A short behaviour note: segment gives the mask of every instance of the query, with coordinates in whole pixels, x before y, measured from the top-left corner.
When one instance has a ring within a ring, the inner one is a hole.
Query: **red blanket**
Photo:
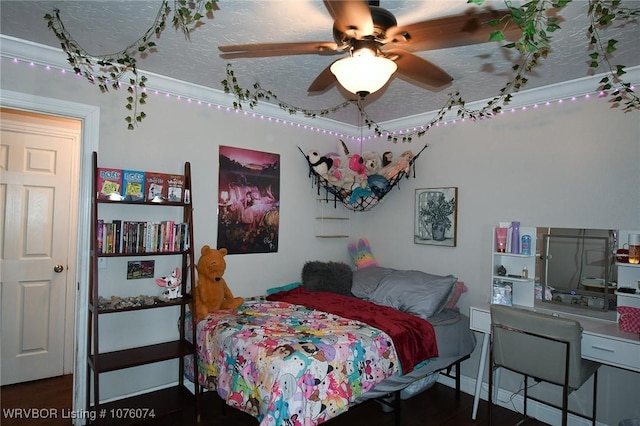
[[[301,286],[289,291],[279,292],[266,297],[269,301],[281,301],[293,304],[302,305],[317,310],[338,315],[350,319],[360,321],[385,332],[392,338],[403,374],[411,372],[416,365],[430,358],[437,357],[438,353],[434,327],[428,322],[418,317],[395,309],[359,299],[326,292],[310,292]]]

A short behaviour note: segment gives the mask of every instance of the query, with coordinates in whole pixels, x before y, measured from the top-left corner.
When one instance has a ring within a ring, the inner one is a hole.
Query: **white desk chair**
[[[492,331],[490,347],[489,400],[489,424],[491,424],[491,411],[493,404],[493,373],[495,369],[501,367],[524,375],[524,416],[527,417],[527,399],[531,399],[562,410],[562,425],[567,426],[567,416],[569,412],[592,421],[595,426],[596,415],[597,370],[601,364],[581,358],[581,345],[582,329],[577,321],[500,305],[490,305]],[[594,374],[593,388],[592,417],[568,410],[568,394],[580,387]],[[563,387],[562,405],[558,406],[538,398],[527,396],[528,377],[558,385]]]

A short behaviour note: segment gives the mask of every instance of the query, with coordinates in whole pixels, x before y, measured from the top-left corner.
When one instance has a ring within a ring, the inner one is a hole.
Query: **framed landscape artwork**
[[[457,216],[458,200],[457,187],[443,187],[441,188],[432,188],[416,189],[415,198],[414,243],[418,244],[435,245],[452,247],[456,247],[457,243]]]

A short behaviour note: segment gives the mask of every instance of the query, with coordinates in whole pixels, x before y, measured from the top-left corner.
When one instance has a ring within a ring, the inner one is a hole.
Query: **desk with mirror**
[[[584,316],[588,311],[582,310],[583,316],[565,312],[572,307],[557,305],[557,310],[542,308],[537,307],[513,306],[522,309],[528,309],[543,313],[574,319],[580,322],[583,329],[583,334],[581,352],[582,358],[591,360],[614,367],[640,373],[640,335],[621,331],[616,321],[597,319],[592,316]],[[470,306],[470,328],[475,331],[483,333],[482,343],[476,379],[472,415],[472,419],[476,419],[484,375],[486,362],[488,357],[491,326],[490,304]],[[500,382],[496,376],[495,383]],[[496,385],[495,392],[499,389]]]
[[[640,265],[628,263],[627,258],[616,255],[626,244],[630,234],[636,234],[640,231],[604,229],[563,228],[537,227],[536,284],[539,288],[537,305],[549,303],[549,309],[555,309],[557,305],[569,305],[573,308],[595,311],[616,311],[619,296],[623,296],[626,304],[626,294],[639,294]]]
[[[640,265],[616,260],[616,252],[624,247],[630,234],[640,234],[640,230],[586,229],[571,228],[529,227],[524,229],[537,235],[532,243],[535,252],[535,273],[525,277],[512,278],[514,307],[575,319],[583,326],[582,357],[615,367],[640,373],[640,335],[620,330],[617,320],[616,309],[618,305],[640,307]],[[490,304],[470,306],[470,329],[483,333],[483,338],[476,382],[472,419],[476,417],[489,347],[491,327]],[[512,276],[508,270],[517,271],[521,264],[534,261],[529,257],[521,254],[499,253],[494,239],[492,281],[496,281],[496,270],[500,262],[507,263],[505,280]]]
[[[590,229],[537,227],[537,239],[539,250],[539,260],[537,264],[536,277],[538,277],[543,301],[558,304],[571,305],[588,309],[609,311],[616,308],[617,269],[615,263],[615,254],[618,244],[618,231],[610,229]]]
[[[510,303],[532,307],[536,304],[562,305],[585,310],[615,313],[617,304],[617,290],[635,293],[640,274],[639,265],[616,262],[616,252],[622,245],[622,239],[626,240],[630,232],[610,229],[558,228],[525,226],[521,228],[521,234],[531,239],[530,245],[531,251],[514,253],[509,250],[500,250],[498,243],[498,228],[495,229],[492,272],[492,303]],[[505,292],[507,297],[500,297]]]

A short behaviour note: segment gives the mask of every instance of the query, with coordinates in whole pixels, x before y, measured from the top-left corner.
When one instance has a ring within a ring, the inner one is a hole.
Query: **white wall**
[[[429,145],[417,161],[416,179],[402,182],[401,190],[390,193],[384,205],[356,220],[360,235],[369,237],[376,258],[384,265],[425,270],[440,274],[455,274],[471,289],[460,301],[461,310],[468,312],[469,304],[488,303],[491,271],[491,228],[499,221],[521,220],[521,226],[543,226],[630,229],[640,229],[640,124],[637,113],[627,114],[611,109],[605,101],[592,99],[507,114],[491,120],[437,128],[427,133],[425,138]],[[414,189],[457,185],[459,198],[457,248],[452,248],[412,244]],[[640,390],[640,374],[603,366],[599,379],[598,420],[615,426],[620,419],[640,417],[637,401]],[[471,360],[463,364],[463,374],[475,377],[480,353],[476,350]],[[575,396],[578,410],[589,410],[591,395],[583,390]],[[502,385],[517,389],[520,383],[504,376]]]
[[[434,129],[412,143],[366,142],[362,150],[393,151],[396,155],[406,149],[418,150],[426,143],[430,144],[416,163],[416,179],[403,180],[381,205],[369,212],[354,214],[350,223],[353,241],[362,236],[369,238],[377,259],[385,266],[418,269],[440,274],[455,274],[471,288],[460,303],[464,312],[470,304],[487,302],[489,288],[491,227],[499,221],[518,220],[527,225],[640,229],[640,123],[636,112],[627,114],[612,109],[603,101],[593,99],[519,112],[476,123],[468,122]],[[80,78],[19,64],[10,64],[3,58],[1,89],[99,106],[101,110],[99,163],[106,166],[181,173],[184,160],[192,162],[196,249],[205,244],[216,245],[216,203],[219,144],[279,153],[282,164],[279,253],[228,256],[226,278],[233,291],[241,297],[262,294],[266,288],[298,280],[305,260],[349,261],[346,246],[349,241],[314,238],[316,189],[312,187],[306,164],[297,147],[336,150],[337,138],[291,126],[286,126],[173,99],[151,97],[144,109],[148,117],[135,131],[125,130],[124,92],[103,94]],[[459,189],[458,244],[456,248],[413,245],[414,189],[457,185]],[[599,420],[613,425],[623,417],[640,417],[636,396],[640,394],[640,374],[604,368],[600,381]],[[156,367],[143,367],[130,372],[112,373],[103,381],[103,397],[108,398],[160,385],[175,379],[172,362]],[[102,335],[107,344],[125,345],[146,336],[152,340],[173,332],[174,313],[161,313],[150,327],[136,327],[134,334],[126,331],[137,318],[125,315],[111,320]],[[479,351],[462,366],[464,375],[475,377]],[[140,284],[140,292],[157,290],[154,283]]]

